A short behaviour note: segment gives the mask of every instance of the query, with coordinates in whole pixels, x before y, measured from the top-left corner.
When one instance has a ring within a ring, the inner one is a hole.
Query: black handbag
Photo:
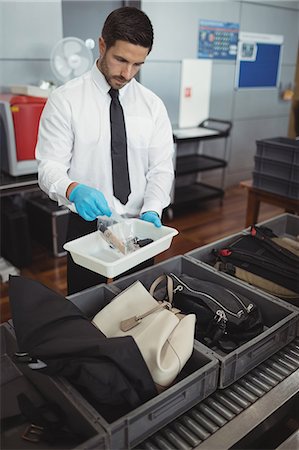
[[[183,274],[179,276],[169,272],[165,277],[173,280],[173,304],[185,314],[196,313],[196,330],[195,338],[209,347],[217,347],[227,353],[235,349],[244,343],[258,335],[263,331],[263,322],[261,313],[257,305],[243,295],[239,294],[216,283],[205,281]]]

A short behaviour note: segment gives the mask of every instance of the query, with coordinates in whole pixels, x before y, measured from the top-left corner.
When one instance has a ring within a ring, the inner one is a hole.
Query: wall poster
[[[226,59],[235,60],[237,55],[238,41],[239,27],[238,23],[223,22],[211,20],[200,20],[199,30],[198,58],[217,59]]]

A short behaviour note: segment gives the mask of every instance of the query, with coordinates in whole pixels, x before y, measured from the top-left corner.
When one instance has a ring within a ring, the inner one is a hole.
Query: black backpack
[[[295,293],[299,294],[299,257],[273,240],[276,236],[271,229],[261,226],[252,226],[249,233],[238,238],[228,246],[212,251],[217,259],[216,263],[219,270],[237,277],[236,268],[237,267],[283,287]],[[276,290],[272,290],[275,295]]]
[[[195,313],[197,318],[196,325],[196,333],[195,338],[211,348],[215,346],[227,353],[235,349],[244,343],[255,337],[263,331],[263,322],[261,313],[257,305],[243,295],[239,294],[216,283],[205,281],[183,274],[179,276],[171,273],[167,275],[172,278],[174,284],[173,295],[173,304],[184,313]]]

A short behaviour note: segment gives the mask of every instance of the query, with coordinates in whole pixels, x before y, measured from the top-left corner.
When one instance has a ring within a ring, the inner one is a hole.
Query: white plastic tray
[[[102,275],[111,278],[123,273],[141,263],[168,249],[170,247],[173,237],[178,234],[177,230],[173,228],[165,226],[158,228],[151,223],[137,219],[132,219],[132,224],[133,234],[140,239],[151,238],[153,242],[127,255],[124,255],[110,248],[109,245],[102,236],[101,232],[97,231],[64,244],[64,249],[69,251],[75,263]],[[113,231],[114,224],[110,229]]]

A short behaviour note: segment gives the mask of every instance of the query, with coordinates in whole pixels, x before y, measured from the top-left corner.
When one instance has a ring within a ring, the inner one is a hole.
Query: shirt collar
[[[111,88],[111,86],[107,83],[106,79],[100,70],[98,69],[97,64],[97,60],[96,60],[91,70],[91,74],[92,78],[98,86],[103,93],[108,94],[108,93]],[[121,98],[123,94],[124,94],[132,80],[122,88],[119,90],[119,94],[120,98]]]

